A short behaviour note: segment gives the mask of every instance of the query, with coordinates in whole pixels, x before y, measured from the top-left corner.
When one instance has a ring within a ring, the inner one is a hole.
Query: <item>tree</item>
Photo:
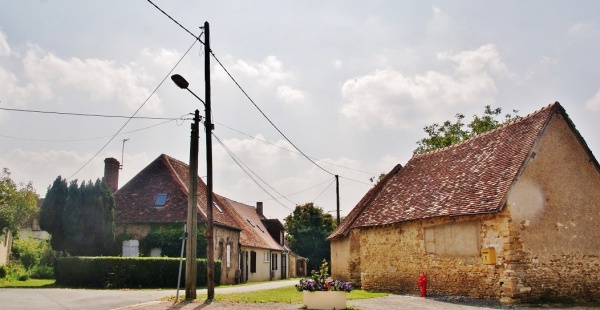
[[[420,154],[452,145],[471,138],[501,126],[504,124],[520,118],[517,114],[518,110],[513,110],[513,114],[506,114],[504,120],[500,121],[496,119],[501,113],[501,108],[492,109],[487,104],[483,116],[474,115],[472,121],[468,124],[466,129],[464,128],[465,124],[461,121],[466,117],[460,113],[455,115],[456,120],[454,123],[448,120],[441,125],[435,123],[431,125],[424,127],[424,131],[428,134],[428,138],[424,138],[417,142],[418,146],[413,152],[415,154]]]
[[[68,187],[66,181],[59,176],[48,190],[45,201],[42,205],[40,220],[40,227],[52,235],[51,244],[53,249],[75,255],[83,255],[90,256],[111,254],[115,235],[114,215],[115,209],[114,198],[105,183],[97,179],[95,183],[88,181],[78,186],[77,180],[71,181]]]
[[[59,175],[48,189],[44,200],[41,207],[39,224],[41,229],[48,232],[52,235],[51,241],[51,245],[54,250],[65,252],[65,235],[63,221],[63,216],[67,201],[68,189],[66,179],[62,179]]]
[[[22,183],[17,185],[10,177],[11,173],[7,168],[3,168],[2,172],[0,175],[0,235],[5,229],[13,231],[17,230],[24,222],[36,214],[39,210],[37,204],[38,195],[35,193],[31,182],[24,184]]]
[[[307,203],[303,205],[298,205],[292,213],[284,219],[285,223],[285,227],[288,234],[286,237],[292,250],[301,256],[308,258],[308,262],[307,266],[308,270],[317,270],[323,260],[330,260],[330,246],[326,240],[327,236],[331,234],[335,228],[335,221],[333,217],[312,203]]]

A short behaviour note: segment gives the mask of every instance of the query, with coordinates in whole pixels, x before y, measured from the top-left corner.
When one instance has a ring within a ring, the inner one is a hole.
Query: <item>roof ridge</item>
[[[528,119],[532,117],[537,115],[542,112],[553,108],[557,106],[563,108],[558,101],[556,101],[546,106],[528,114],[525,116],[517,118],[501,125],[491,130],[482,133],[475,136],[451,145],[440,148],[427,152],[419,154],[415,154],[412,158],[433,154],[450,149],[455,148],[467,142],[471,142],[474,140],[496,132],[501,129],[514,124],[523,122]]]

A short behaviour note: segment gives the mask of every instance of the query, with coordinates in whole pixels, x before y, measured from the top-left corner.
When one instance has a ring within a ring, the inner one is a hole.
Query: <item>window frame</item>
[[[154,207],[164,207],[166,204],[168,198],[168,194],[164,193],[160,193],[156,195],[154,203]],[[164,196],[164,201],[163,199]]]

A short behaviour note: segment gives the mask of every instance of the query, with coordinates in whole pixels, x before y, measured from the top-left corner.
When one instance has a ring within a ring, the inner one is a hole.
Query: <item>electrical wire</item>
[[[281,149],[295,154],[302,155],[298,152],[296,152],[288,148],[277,145],[274,144],[264,140],[230,127],[221,123],[216,122],[217,124],[233,131],[251,138]],[[312,157],[311,157],[313,160],[346,169],[362,173],[367,174],[371,176],[375,176],[378,174],[374,173],[365,171],[352,168],[329,162]]]
[[[165,77],[158,85],[141,105],[133,114],[131,117],[134,117],[144,106],[154,94],[158,89],[171,74],[176,68],[183,59],[196,43],[198,40],[196,36],[195,39],[191,46],[187,50]],[[105,149],[108,145],[124,128],[133,118],[129,118],[101,149],[96,153],[80,168],[67,179],[72,178],[84,168],[95,158],[99,155],[101,151]]]
[[[185,31],[191,35],[196,39],[202,44],[204,45],[204,41],[203,43],[200,38],[203,35],[201,34],[200,36],[196,37],[193,33],[188,30],[182,25],[164,11],[150,0],[146,0],[150,3],[157,9],[174,22],[179,26]]]
[[[31,113],[52,114],[60,115],[77,116],[95,117],[110,118],[119,118],[136,119],[159,120],[173,120],[177,118],[152,117],[143,117],[115,115],[91,114],[82,113],[62,112],[52,111],[30,110],[22,109],[4,108],[0,108],[0,110]]]
[[[112,135],[92,138],[80,139],[57,140],[37,139],[26,138],[10,136],[6,135],[0,135],[2,137],[11,139],[28,141],[39,142],[76,142],[96,140],[108,138],[112,137]],[[124,135],[145,130],[162,125],[175,121],[182,120],[191,120],[184,118],[173,118],[163,122],[149,126],[121,133],[118,135]],[[176,125],[181,126],[180,123]]]
[[[257,177],[266,185],[278,194],[296,206],[297,204],[293,202],[278,192],[261,178],[255,173],[246,165],[238,158],[235,155],[214,133],[212,135],[229,155],[234,161],[244,172],[253,182],[273,199],[286,208],[291,211],[294,211],[288,207],[276,198],[260,184],[254,178],[248,171],[249,171]]]
[[[229,72],[216,56],[211,49],[209,52],[217,62],[219,65],[227,74],[247,98],[259,111],[276,130],[304,157],[316,166],[325,172],[331,175],[335,175],[319,165],[308,156],[304,153],[281,132],[275,125],[258,106]],[[185,31],[191,35],[197,40],[204,44],[201,40],[188,30],[182,25],[155,4],[150,0],[146,0],[149,2],[166,16],[174,22]],[[348,178],[344,178],[358,183],[369,185],[373,185]]]
[[[289,139],[287,137],[267,116],[258,106],[254,101],[241,86],[229,72],[216,56],[212,50],[208,51],[221,67],[247,98],[274,128],[304,157],[316,166],[325,172],[333,176],[334,174],[325,169],[312,160],[312,159],[305,154]],[[197,37],[164,11],[155,4],[150,0],[146,0],[149,2],[166,16],[174,22],[184,30],[202,43],[198,37]]]
[[[235,84],[246,97],[274,128],[303,156],[312,163],[319,168],[330,175],[335,175],[319,165],[303,152],[289,139],[287,137],[268,117],[258,106],[250,96],[246,92],[219,60],[216,56],[211,50],[210,52],[213,57],[225,72],[232,80]]]
[[[331,186],[335,181],[335,177],[330,184],[316,197],[311,201],[315,202],[329,187],[331,187]]]

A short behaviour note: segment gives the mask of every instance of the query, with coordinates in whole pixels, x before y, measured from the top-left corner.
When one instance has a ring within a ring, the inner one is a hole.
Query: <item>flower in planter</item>
[[[295,286],[298,291],[342,291],[349,292],[352,290],[352,286],[349,282],[337,280],[330,278],[328,272],[329,267],[327,262],[328,261],[324,260],[318,271],[313,270],[312,274],[310,279],[300,279],[299,283]]]

